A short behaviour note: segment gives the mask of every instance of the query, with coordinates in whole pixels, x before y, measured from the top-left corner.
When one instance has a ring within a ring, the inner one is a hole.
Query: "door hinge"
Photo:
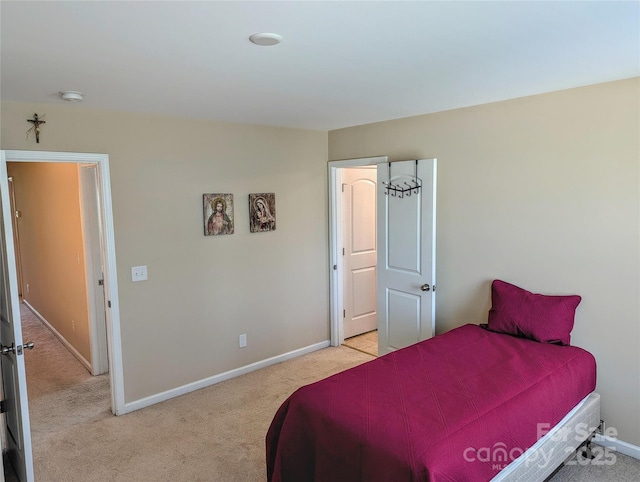
[[[345,189],[345,185],[343,182],[342,187],[342,191],[343,193]]]
[[[108,300],[108,308],[111,308],[111,302],[112,301]]]
[[[98,285],[101,286],[105,285],[104,284],[104,279],[99,279],[98,281]]]
[[[2,400],[1,402],[0,400],[0,413],[6,413],[7,409],[7,405],[6,400]]]
[[[347,317],[346,316],[346,310],[343,310],[343,318]]]
[[[345,253],[345,248],[342,248],[342,254],[344,257]]]

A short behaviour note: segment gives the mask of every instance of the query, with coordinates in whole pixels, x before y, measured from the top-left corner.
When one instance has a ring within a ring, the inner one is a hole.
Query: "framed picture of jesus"
[[[203,194],[204,231],[204,236],[234,234],[234,217],[233,194]]]

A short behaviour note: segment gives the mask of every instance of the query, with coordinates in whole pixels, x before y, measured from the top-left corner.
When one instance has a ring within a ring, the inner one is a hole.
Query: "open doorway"
[[[331,284],[331,338],[332,346],[345,345],[372,355],[377,356],[377,290],[376,286],[377,256],[376,202],[377,182],[377,164],[388,162],[386,157],[376,157],[329,162],[330,206],[330,252],[332,269]]]
[[[32,435],[33,452],[35,456],[49,449],[51,437],[83,420],[109,413],[111,408],[103,269],[104,259],[100,228],[97,165],[89,163],[49,162],[7,162],[13,217],[16,263],[19,285],[22,338],[36,346],[25,355],[26,380]]]
[[[75,198],[79,211],[74,221],[80,237],[71,261],[80,264],[81,252],[85,275],[87,316],[92,325],[89,347],[84,353],[92,353],[86,359],[85,367],[95,375],[109,373],[111,410],[116,415],[125,413],[120,336],[120,326],[112,210],[111,205],[111,190],[108,155],[104,154],[35,151],[9,151],[2,151],[7,166],[65,166],[73,171],[76,180],[73,192],[67,193],[70,198]],[[40,215],[47,216],[48,202],[43,192],[34,194],[36,205],[41,208]],[[25,296],[31,287],[26,280],[21,280],[21,294]],[[16,209],[12,212],[19,218],[21,209]],[[12,179],[11,189],[14,193],[16,180]],[[52,184],[55,179],[48,179]],[[19,269],[23,278],[23,270]]]
[[[69,163],[79,170],[80,184],[85,179],[92,179],[93,186],[81,195],[78,188],[70,195],[80,197],[80,208],[83,212],[83,230],[91,232],[88,225],[95,222],[99,247],[95,249],[99,254],[102,276],[97,280],[105,291],[100,294],[105,304],[104,310],[106,323],[103,330],[106,334],[107,374],[93,378],[102,380],[106,388],[102,397],[106,410],[118,415],[126,413],[124,397],[118,294],[109,167],[109,157],[105,154],[2,150],[0,163],[0,184],[3,195],[3,214],[5,233],[9,233],[12,227],[5,222],[16,213],[9,210],[10,202],[5,193],[9,193],[7,167],[8,163]],[[16,356],[15,369],[2,376],[3,383],[12,379],[18,390],[5,414],[9,426],[15,426],[20,449],[14,465],[19,473],[33,474],[31,447],[32,440],[23,356]],[[16,355],[22,355],[22,332],[20,306],[17,284],[15,252],[11,235],[4,235],[3,253],[7,254],[6,286],[10,288],[7,295],[11,311],[6,318],[8,329],[15,335]],[[94,208],[83,199],[90,196],[99,213],[90,223],[84,212]],[[71,402],[58,404],[56,408],[68,415],[73,415],[76,405]],[[47,216],[47,198],[40,195],[41,216]],[[91,235],[86,235],[86,241],[92,245]],[[77,255],[66,262],[78,262]],[[28,353],[36,354],[38,347]],[[86,392],[84,385],[79,393]],[[30,348],[27,342],[23,348]],[[23,279],[23,286],[28,282]],[[39,428],[34,426],[34,433]]]
[[[81,226],[84,245],[80,247],[87,252],[86,261],[87,279],[92,278],[92,288],[87,289],[87,296],[89,307],[89,317],[94,320],[100,320],[100,316],[96,316],[96,312],[103,313],[104,321],[100,323],[92,330],[90,365],[96,374],[108,372],[112,414],[119,415],[126,413],[124,398],[124,386],[122,368],[122,355],[118,292],[111,197],[111,185],[109,167],[109,156],[105,154],[37,151],[16,151],[8,150],[2,152],[5,165],[40,163],[54,165],[74,165],[77,170],[78,188],[71,195],[79,199]],[[43,215],[46,215],[46,199],[40,199]],[[26,291],[26,280],[23,280],[23,290]]]
[[[44,325],[90,374],[97,376],[108,372],[105,305],[103,288],[102,245],[100,238],[97,179],[93,165],[66,163],[7,162],[7,171],[9,176],[14,236],[19,292],[23,306],[22,313]],[[23,327],[23,338],[29,339],[25,331],[34,327],[31,323]],[[40,358],[48,351],[39,349],[37,354],[28,358]],[[64,371],[59,371],[55,379],[61,380]]]
[[[331,290],[331,346],[342,345],[349,334],[344,320],[348,318],[346,309],[350,301],[345,299],[349,294],[345,277],[353,276],[348,270],[347,250],[343,248],[343,231],[351,228],[344,222],[343,201],[344,174],[354,167],[377,166],[375,221],[377,262],[375,270],[376,312],[378,331],[378,354],[382,355],[433,336],[435,329],[435,267],[436,159],[422,159],[388,162],[386,157],[379,157],[329,162],[330,234]],[[369,285],[374,285],[372,275],[369,279]],[[387,164],[383,169],[379,169],[379,164]]]
[[[376,166],[342,167],[340,172],[342,179],[340,193],[342,237],[343,322],[344,345],[351,348],[374,356],[378,356],[377,317],[377,242],[376,215],[377,173]]]

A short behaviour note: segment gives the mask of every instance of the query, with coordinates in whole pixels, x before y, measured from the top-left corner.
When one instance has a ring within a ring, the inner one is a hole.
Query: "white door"
[[[94,164],[81,164],[79,168],[82,228],[85,246],[84,245],[89,317],[89,327],[91,342],[91,371],[94,376],[107,373],[109,369],[105,301],[103,285],[104,281],[104,270],[102,262],[104,255],[103,237],[100,232],[101,225],[98,192],[98,167]]]
[[[378,334],[379,354],[382,355],[433,336],[435,325],[435,228],[436,159],[394,162],[378,165]],[[411,189],[417,183],[421,187]]]
[[[4,428],[6,439],[5,451],[20,481],[33,481],[33,469],[29,420],[24,352],[21,328],[16,269],[11,220],[11,213],[4,151],[0,160],[0,331],[0,342],[2,346],[2,354],[0,360],[2,367],[2,384],[3,404],[5,409],[4,418]]]
[[[377,329],[376,267],[377,262],[376,215],[376,167],[343,168],[343,220],[344,298],[344,337],[348,338]]]

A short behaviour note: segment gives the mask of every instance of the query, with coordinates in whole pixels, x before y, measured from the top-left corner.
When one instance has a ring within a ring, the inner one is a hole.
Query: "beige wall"
[[[110,158],[122,331],[126,402],[137,399],[317,342],[328,339],[327,140],[326,133],[87,110],[81,107],[3,103],[1,148],[108,153]],[[608,425],[619,429],[621,439],[640,446],[640,264],[639,79],[633,79],[464,109],[329,132],[329,160],[389,154],[391,160],[438,157],[437,332],[442,332],[468,322],[477,323],[487,320],[490,280],[499,277],[536,292],[582,294],[572,342],[591,351],[598,360],[598,390],[603,396],[603,415]],[[236,203],[236,233],[230,236],[203,237],[201,195],[210,192],[232,192]],[[276,192],[278,223],[276,233],[249,234],[247,195],[251,192]],[[26,119],[36,112],[47,115],[39,144],[25,139]],[[131,283],[130,266],[148,264],[149,282]],[[250,346],[239,350],[237,336],[247,332]]]
[[[109,153],[123,351],[125,401],[129,402],[329,339],[328,320],[327,133],[323,132],[222,123],[92,110],[79,106],[2,103],[1,148]],[[219,192],[235,194],[235,235],[203,236],[202,194]],[[248,194],[252,192],[275,192],[278,229],[269,233],[249,233]],[[25,141],[26,121],[35,112],[46,115],[46,124],[41,127],[40,145],[31,137]],[[148,265],[148,281],[131,283],[130,266]],[[248,334],[248,347],[238,348],[238,334]]]
[[[437,287],[436,329],[438,334],[463,324],[485,322],[490,304],[490,281],[497,277],[538,293],[562,294],[575,293],[582,295],[571,342],[594,353],[598,364],[598,390],[602,396],[603,416],[608,425],[618,428],[621,440],[640,446],[640,257],[640,135],[640,82],[638,78],[486,105],[338,130],[329,133],[329,156],[330,160],[387,155],[393,160],[437,157],[438,163],[437,228]]]
[[[18,222],[24,299],[46,319],[77,351],[90,364],[91,356],[86,285],[84,248],[81,221],[77,165],[61,163],[8,163],[8,174],[14,178],[16,209],[22,212]]]

